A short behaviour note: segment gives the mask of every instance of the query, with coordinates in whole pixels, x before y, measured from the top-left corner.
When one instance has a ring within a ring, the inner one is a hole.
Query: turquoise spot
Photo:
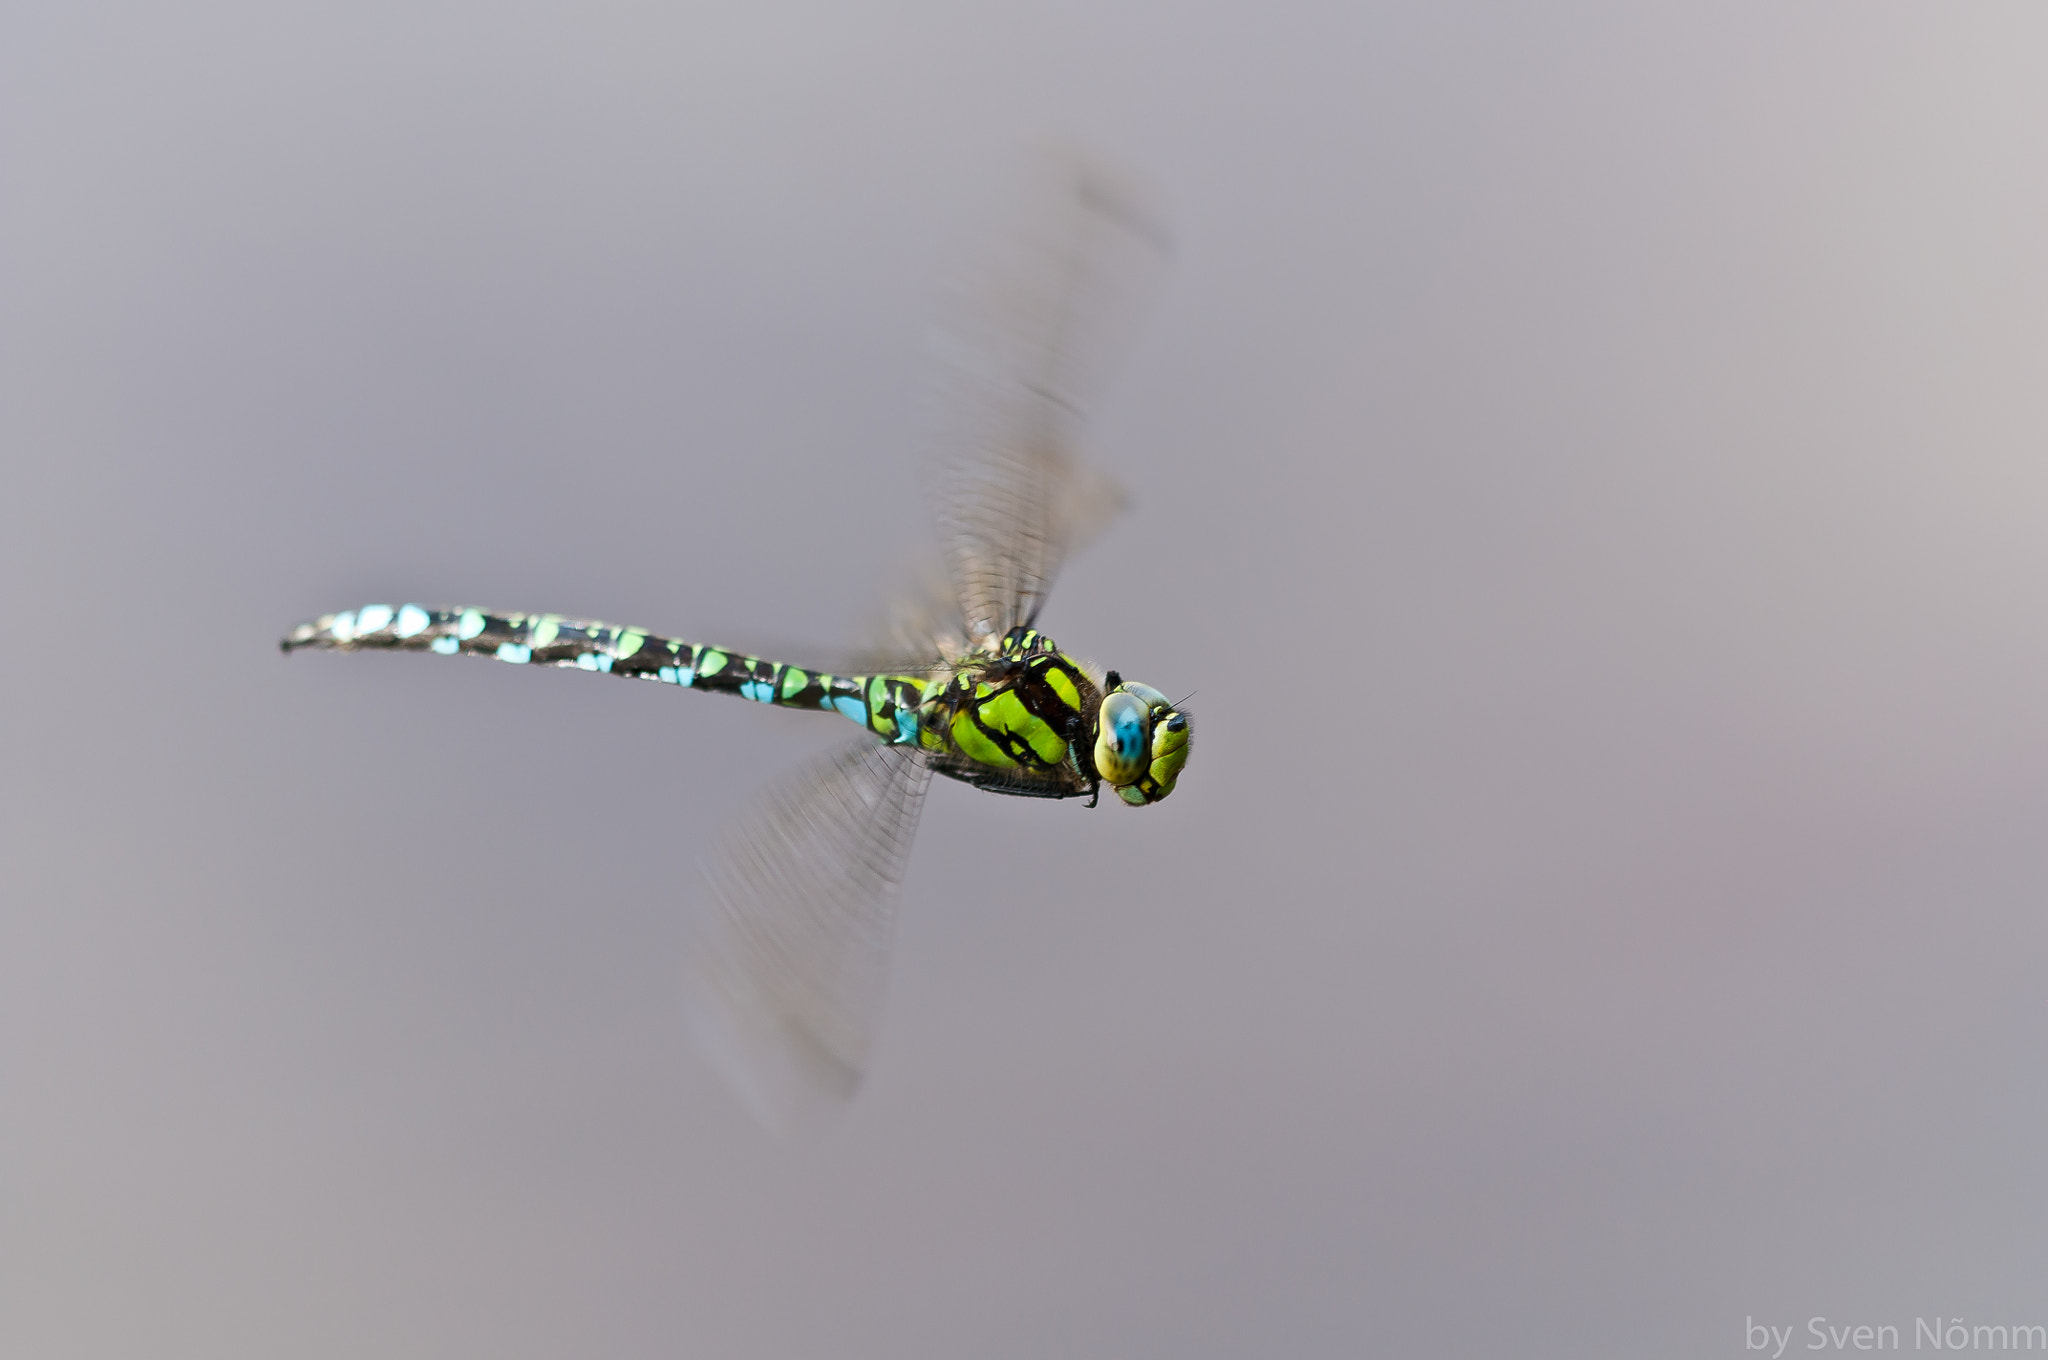
[[[1144,733],[1143,709],[1132,711],[1118,711],[1112,716],[1110,732],[1113,744],[1117,754],[1127,760],[1136,759],[1142,749]]]
[[[375,604],[364,607],[357,612],[356,631],[358,636],[381,630],[391,622],[393,615],[392,609],[388,605]]]
[[[853,721],[865,726],[867,721],[866,706],[858,697],[834,696],[831,701],[832,705],[840,714]]]
[[[454,655],[459,649],[459,643],[456,638],[448,636],[442,636],[431,640],[430,649],[437,654],[446,655]]]
[[[920,722],[917,710],[905,708],[896,712],[897,740],[898,744],[917,744],[919,739]]]
[[[461,615],[458,622],[457,638],[466,641],[478,636],[485,628],[485,619],[479,610],[467,609]]]
[[[661,683],[677,684],[677,670],[673,667],[659,667],[656,672],[656,677]]]
[[[613,659],[610,655],[591,653],[581,653],[575,659],[575,664],[578,668],[588,671],[607,673],[611,670]]]
[[[336,641],[345,643],[353,640],[355,633],[355,616],[352,610],[333,616],[329,626],[329,632]]]
[[[773,684],[763,680],[751,680],[742,683],[739,687],[739,694],[747,699],[763,703],[772,703],[774,698]]]
[[[411,638],[424,630],[431,622],[430,616],[420,606],[408,604],[399,609],[393,631],[394,635],[400,638]]]
[[[500,645],[495,654],[497,659],[515,664],[523,664],[529,661],[531,649],[529,647],[508,642]]]

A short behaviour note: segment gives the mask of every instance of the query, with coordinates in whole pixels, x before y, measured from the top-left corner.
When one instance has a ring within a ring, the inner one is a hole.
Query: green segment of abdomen
[[[299,624],[280,642],[281,649],[395,650],[483,656],[514,664],[569,667],[737,696],[773,706],[838,712],[888,741],[906,743],[918,741],[919,704],[926,688],[925,678],[905,675],[834,675],[624,627],[548,614],[502,614],[471,607],[405,606],[370,605]]]

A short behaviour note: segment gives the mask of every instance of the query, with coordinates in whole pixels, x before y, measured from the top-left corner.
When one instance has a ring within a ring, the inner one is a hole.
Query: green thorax
[[[916,740],[939,772],[992,790],[1049,797],[1090,794],[1098,783],[1089,751],[1094,738],[1094,716],[1103,696],[1086,669],[1037,631],[1018,627],[1005,636],[993,653],[971,653],[926,687],[917,711]]]

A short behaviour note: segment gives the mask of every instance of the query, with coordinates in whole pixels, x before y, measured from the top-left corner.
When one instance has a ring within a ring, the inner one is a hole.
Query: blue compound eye
[[[1094,754],[1098,774],[1113,786],[1127,784],[1141,778],[1148,766],[1151,735],[1150,709],[1142,700],[1120,690],[1103,699],[1099,712],[1098,735]]]

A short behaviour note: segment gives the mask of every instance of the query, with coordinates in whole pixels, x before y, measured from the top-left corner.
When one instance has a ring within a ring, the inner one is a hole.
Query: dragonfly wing
[[[1128,344],[1165,258],[1164,236],[1141,193],[1098,166],[1063,158],[1040,178],[1032,211],[1017,214],[1015,229],[958,286],[938,342],[932,487],[942,548],[970,641],[1000,635],[1035,618],[1067,554],[1106,527],[1127,499],[1112,481],[1081,466],[1074,453],[1075,437],[1106,376]]]
[[[885,988],[895,906],[931,772],[914,748],[864,741],[845,747],[769,787],[728,835],[706,875],[708,889],[696,917],[687,1000],[694,1027],[712,1061],[764,1123],[783,1133],[801,1132],[851,1095],[862,1077]]]

